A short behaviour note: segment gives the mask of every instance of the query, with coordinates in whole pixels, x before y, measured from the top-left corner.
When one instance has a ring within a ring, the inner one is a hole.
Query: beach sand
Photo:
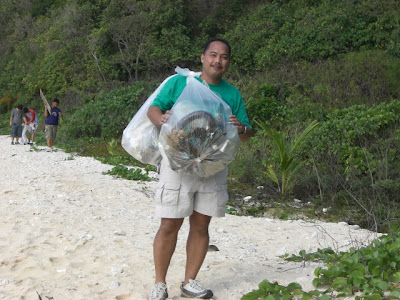
[[[154,216],[153,200],[157,177],[152,182],[136,182],[101,174],[113,167],[88,157],[81,157],[59,150],[47,153],[46,147],[37,147],[36,151],[26,145],[11,145],[9,136],[0,136],[0,159],[1,163],[0,192],[0,299],[38,299],[39,294],[43,300],[86,299],[146,299],[154,282],[154,273],[152,245],[160,220]],[[234,300],[257,288],[259,283],[265,279],[285,285],[295,281],[301,284],[304,290],[312,289],[313,270],[320,264],[315,262],[300,263],[288,262],[278,256],[285,254],[297,254],[301,250],[312,251],[327,247],[342,251],[352,246],[366,245],[376,237],[374,233],[342,223],[306,222],[300,220],[284,221],[267,218],[258,218],[227,215],[223,218],[213,218],[210,227],[210,243],[220,250],[208,252],[197,279],[215,292],[213,299]],[[188,224],[186,219],[179,235],[178,242],[167,277],[169,299],[180,299],[179,287],[184,274],[186,237],[188,233]]]

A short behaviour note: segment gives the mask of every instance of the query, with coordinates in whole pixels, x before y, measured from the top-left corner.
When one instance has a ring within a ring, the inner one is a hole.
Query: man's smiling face
[[[220,41],[213,41],[209,46],[205,52],[201,56],[201,61],[203,65],[202,74],[201,78],[208,83],[213,84],[218,84],[221,80],[223,76],[226,72],[228,68],[230,60],[230,55],[228,46],[224,43]]]

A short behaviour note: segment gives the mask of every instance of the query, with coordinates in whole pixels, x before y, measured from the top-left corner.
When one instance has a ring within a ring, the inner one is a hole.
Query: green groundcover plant
[[[151,181],[151,177],[148,176],[148,172],[147,170],[143,173],[141,168],[129,168],[124,166],[120,164],[117,165],[110,170],[106,172],[102,173],[105,174],[112,175],[116,176],[120,178],[124,178],[130,180],[132,180]]]
[[[324,263],[323,267],[315,268],[313,284],[316,289],[311,291],[303,291],[301,285],[297,283],[291,283],[287,286],[280,285],[276,282],[272,283],[267,280],[265,280],[259,284],[259,288],[243,296],[241,300],[274,299],[333,299],[352,296],[356,299],[367,299],[371,300],[380,299],[400,299],[400,235],[397,231],[388,235],[383,235],[375,240],[368,246],[357,249],[352,248],[347,252],[342,252],[336,253],[331,248],[319,249],[314,253],[307,253],[303,250],[297,255],[286,257],[286,260],[295,262],[316,261],[320,261]]]

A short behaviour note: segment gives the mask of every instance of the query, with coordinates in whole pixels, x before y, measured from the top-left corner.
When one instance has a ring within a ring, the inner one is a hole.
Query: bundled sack
[[[137,112],[123,132],[121,144],[125,151],[140,162],[156,166],[161,160],[161,155],[159,150],[158,141],[160,130],[160,128],[154,125],[147,116],[147,112],[153,101],[167,81],[172,77],[177,75],[172,75],[163,81],[161,84],[145,102]]]
[[[229,117],[232,113],[230,107],[207,86],[193,77],[194,73],[186,69],[179,72],[182,74],[188,76],[187,84],[183,91],[172,108],[172,113],[167,122],[162,126],[159,138],[159,148],[163,158],[167,161],[172,170],[202,177],[208,177],[224,169],[236,157],[240,142],[237,129],[233,124],[229,122]]]

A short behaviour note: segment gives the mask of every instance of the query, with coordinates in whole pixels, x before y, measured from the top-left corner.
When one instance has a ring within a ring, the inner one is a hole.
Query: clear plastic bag
[[[161,84],[145,102],[137,112],[123,132],[121,143],[122,147],[132,156],[139,161],[146,164],[157,165],[161,160],[161,155],[159,150],[158,141],[160,130],[160,128],[154,125],[147,116],[147,112],[155,97],[157,96],[164,85],[170,78],[177,75],[172,75],[163,81]]]
[[[187,85],[172,108],[172,113],[168,120],[161,128],[159,139],[159,148],[163,158],[167,161],[172,170],[202,177],[208,177],[224,169],[236,156],[240,142],[238,135],[237,129],[233,124],[229,122],[229,117],[232,113],[230,107],[205,84],[203,84],[194,78],[194,73],[188,73]]]

